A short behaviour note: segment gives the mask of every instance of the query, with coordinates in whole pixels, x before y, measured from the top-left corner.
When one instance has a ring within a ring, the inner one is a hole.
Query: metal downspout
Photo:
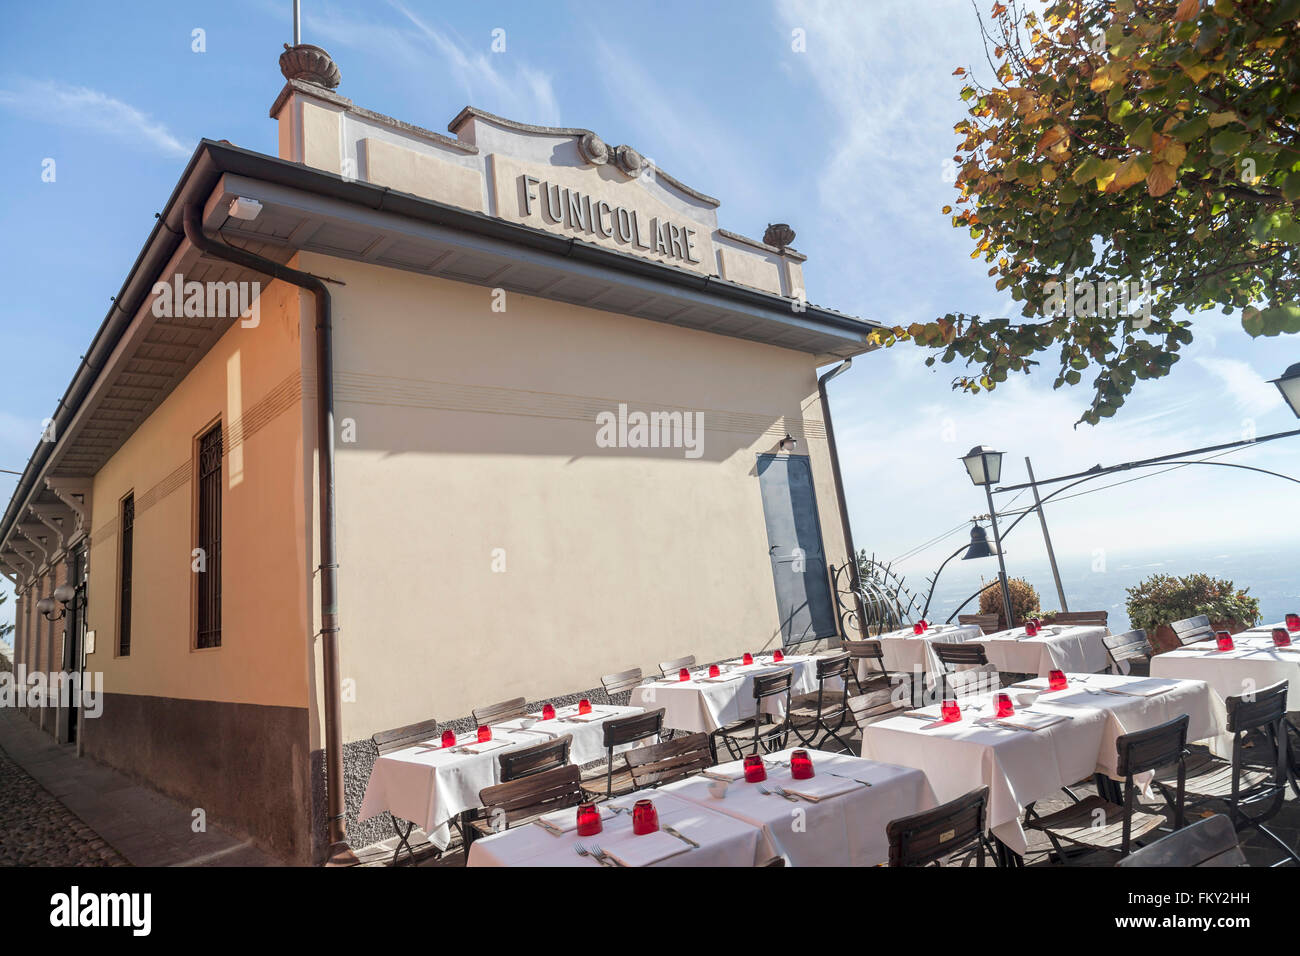
[[[829,452],[843,537],[849,553],[850,585],[853,592],[860,639],[867,636],[867,621],[862,597],[857,555],[851,532],[832,416],[827,394],[827,385],[829,381],[848,369],[852,364],[852,358],[848,358],[818,379],[819,396],[826,428]]]
[[[334,468],[335,464],[331,297],[322,279],[220,242],[202,233],[199,205],[191,203],[184,208],[184,231],[188,240],[205,255],[238,264],[313,293],[316,316],[319,517],[320,531],[320,607],[324,690],[328,847],[326,866],[356,862],[346,840],[338,636],[337,569]]]

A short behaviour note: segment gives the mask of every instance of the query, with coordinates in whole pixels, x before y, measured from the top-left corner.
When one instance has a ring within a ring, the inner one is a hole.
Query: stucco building
[[[325,859],[364,788],[371,733],[435,716],[450,722],[482,704],[519,695],[543,700],[598,687],[599,675],[691,652],[705,660],[783,642],[833,640],[843,627],[831,577],[850,551],[819,374],[871,348],[872,323],[807,303],[800,255],[778,227],[761,242],[721,227],[717,201],[587,130],[530,126],[466,107],[441,135],[359,107],[334,91],[338,73],[323,51],[299,45],[281,59],[288,81],[270,111],[280,130],[278,158],[207,139],[200,143],[72,380],[0,521],[0,566],[17,590],[16,666],[30,672],[84,672],[102,678],[102,713],[79,715],[77,701],[27,708],[43,728],[300,863]]]

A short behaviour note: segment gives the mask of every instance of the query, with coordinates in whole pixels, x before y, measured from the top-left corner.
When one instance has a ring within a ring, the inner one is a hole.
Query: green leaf
[[[1233,155],[1250,142],[1251,138],[1250,133],[1224,129],[1211,139],[1211,149],[1216,153],[1224,155]]]

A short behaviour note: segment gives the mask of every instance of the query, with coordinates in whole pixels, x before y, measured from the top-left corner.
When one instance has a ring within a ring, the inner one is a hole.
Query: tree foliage
[[[1058,0],[1037,15],[1019,0],[995,3],[989,23],[980,22],[996,80],[990,88],[970,80],[961,93],[969,114],[957,124],[957,206],[943,209],[975,241],[971,257],[989,262],[988,274],[1022,307],[1020,320],[954,313],[932,322],[877,334],[882,345],[907,340],[934,351],[927,364],[965,359],[966,371],[954,379],[954,388],[977,393],[1042,363],[1039,356],[1060,348],[1055,387],[1077,384],[1090,372],[1094,398],[1079,420],[1093,425],[1115,413],[1138,380],[1166,376],[1193,335],[1189,314],[1214,308],[1237,313],[1250,336],[1300,332],[1297,261],[1300,223],[1300,0]],[[1107,281],[1128,289],[1150,288],[1142,313],[1095,306]],[[1065,301],[1053,285],[1069,279],[1095,301]]]

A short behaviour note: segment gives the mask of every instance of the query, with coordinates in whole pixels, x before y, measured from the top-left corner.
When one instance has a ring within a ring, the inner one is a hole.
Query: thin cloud
[[[1196,363],[1217,378],[1239,409],[1249,415],[1261,415],[1281,405],[1281,398],[1275,387],[1252,369],[1247,362],[1235,359],[1198,357]]]
[[[186,157],[191,151],[166,126],[135,107],[98,90],[55,82],[25,79],[0,90],[0,108],[38,120],[107,135],[124,142],[143,145],[169,157]]]

